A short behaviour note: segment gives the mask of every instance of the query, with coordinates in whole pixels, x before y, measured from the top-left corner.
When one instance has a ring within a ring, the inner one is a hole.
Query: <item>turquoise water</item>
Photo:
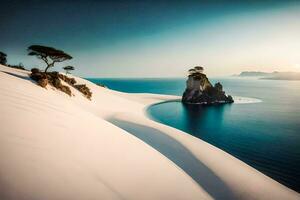
[[[257,98],[262,100],[262,103],[246,104],[237,104],[217,106],[206,106],[206,107],[194,105],[185,106],[179,102],[171,102],[163,103],[151,106],[148,110],[149,114],[157,121],[179,129],[204,140],[209,143],[227,152],[281,183],[299,192],[300,192],[300,81],[286,81],[264,80],[242,79],[219,79],[223,85],[226,92],[234,96],[240,96]],[[88,79],[94,82],[102,83],[113,89],[126,92],[145,93],[143,92],[167,94],[181,95],[185,87],[185,79]]]

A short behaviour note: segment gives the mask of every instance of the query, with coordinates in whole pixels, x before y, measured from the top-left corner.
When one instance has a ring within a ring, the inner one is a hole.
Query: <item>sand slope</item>
[[[65,200],[90,199],[216,199],[299,199],[299,194],[283,186],[222,151],[198,139],[167,126],[154,122],[145,116],[144,110],[150,104],[165,100],[178,98],[173,96],[142,94],[127,94],[114,91],[97,86],[81,78],[76,78],[77,82],[86,84],[91,88],[93,95],[92,101],[87,100],[82,94],[73,89],[74,97],[70,97],[65,94],[50,87],[44,89],[38,86],[28,78],[28,72],[0,66],[0,199],[7,200],[61,199]]]

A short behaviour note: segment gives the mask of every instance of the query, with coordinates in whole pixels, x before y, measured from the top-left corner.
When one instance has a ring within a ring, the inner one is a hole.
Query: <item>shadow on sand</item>
[[[161,153],[165,156],[172,161],[183,170],[191,177],[209,194],[215,199],[236,199],[233,193],[223,181],[213,172],[204,164],[199,160],[184,146],[178,141],[157,129],[147,126],[134,123],[127,121],[112,118],[108,120],[115,125],[125,130],[143,141]]]
[[[30,81],[34,83],[35,83],[27,74],[21,75],[9,72],[4,71],[0,71],[0,72],[5,73],[12,76],[26,80]]]

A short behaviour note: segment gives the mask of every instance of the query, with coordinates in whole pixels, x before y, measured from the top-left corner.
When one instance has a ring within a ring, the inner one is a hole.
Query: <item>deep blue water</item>
[[[265,80],[243,79],[220,79],[226,92],[234,96],[242,96],[262,99],[262,103],[246,104],[238,104],[215,106],[186,106],[178,102],[171,102],[163,103],[151,106],[148,110],[149,114],[157,121],[182,130],[220,148],[250,165],[281,183],[299,192],[300,192],[300,81],[287,81]],[[107,85],[109,88],[125,92],[142,93],[155,93],[181,95],[185,87],[185,79],[89,79],[89,80]]]

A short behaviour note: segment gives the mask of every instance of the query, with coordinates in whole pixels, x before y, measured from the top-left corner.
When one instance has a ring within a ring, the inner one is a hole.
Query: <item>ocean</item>
[[[233,104],[214,106],[184,105],[180,102],[169,102],[157,104],[149,107],[148,114],[155,120],[164,124],[174,127],[203,140],[225,151],[243,161],[261,172],[294,190],[300,192],[300,81],[264,80],[241,78],[222,78],[210,80],[213,83],[220,80],[226,93],[235,96],[249,97],[259,99],[263,102],[258,103],[242,104]],[[163,94],[182,95],[185,88],[185,79],[87,79],[95,83],[100,83],[105,85],[112,89],[124,92],[135,93],[154,93]]]

